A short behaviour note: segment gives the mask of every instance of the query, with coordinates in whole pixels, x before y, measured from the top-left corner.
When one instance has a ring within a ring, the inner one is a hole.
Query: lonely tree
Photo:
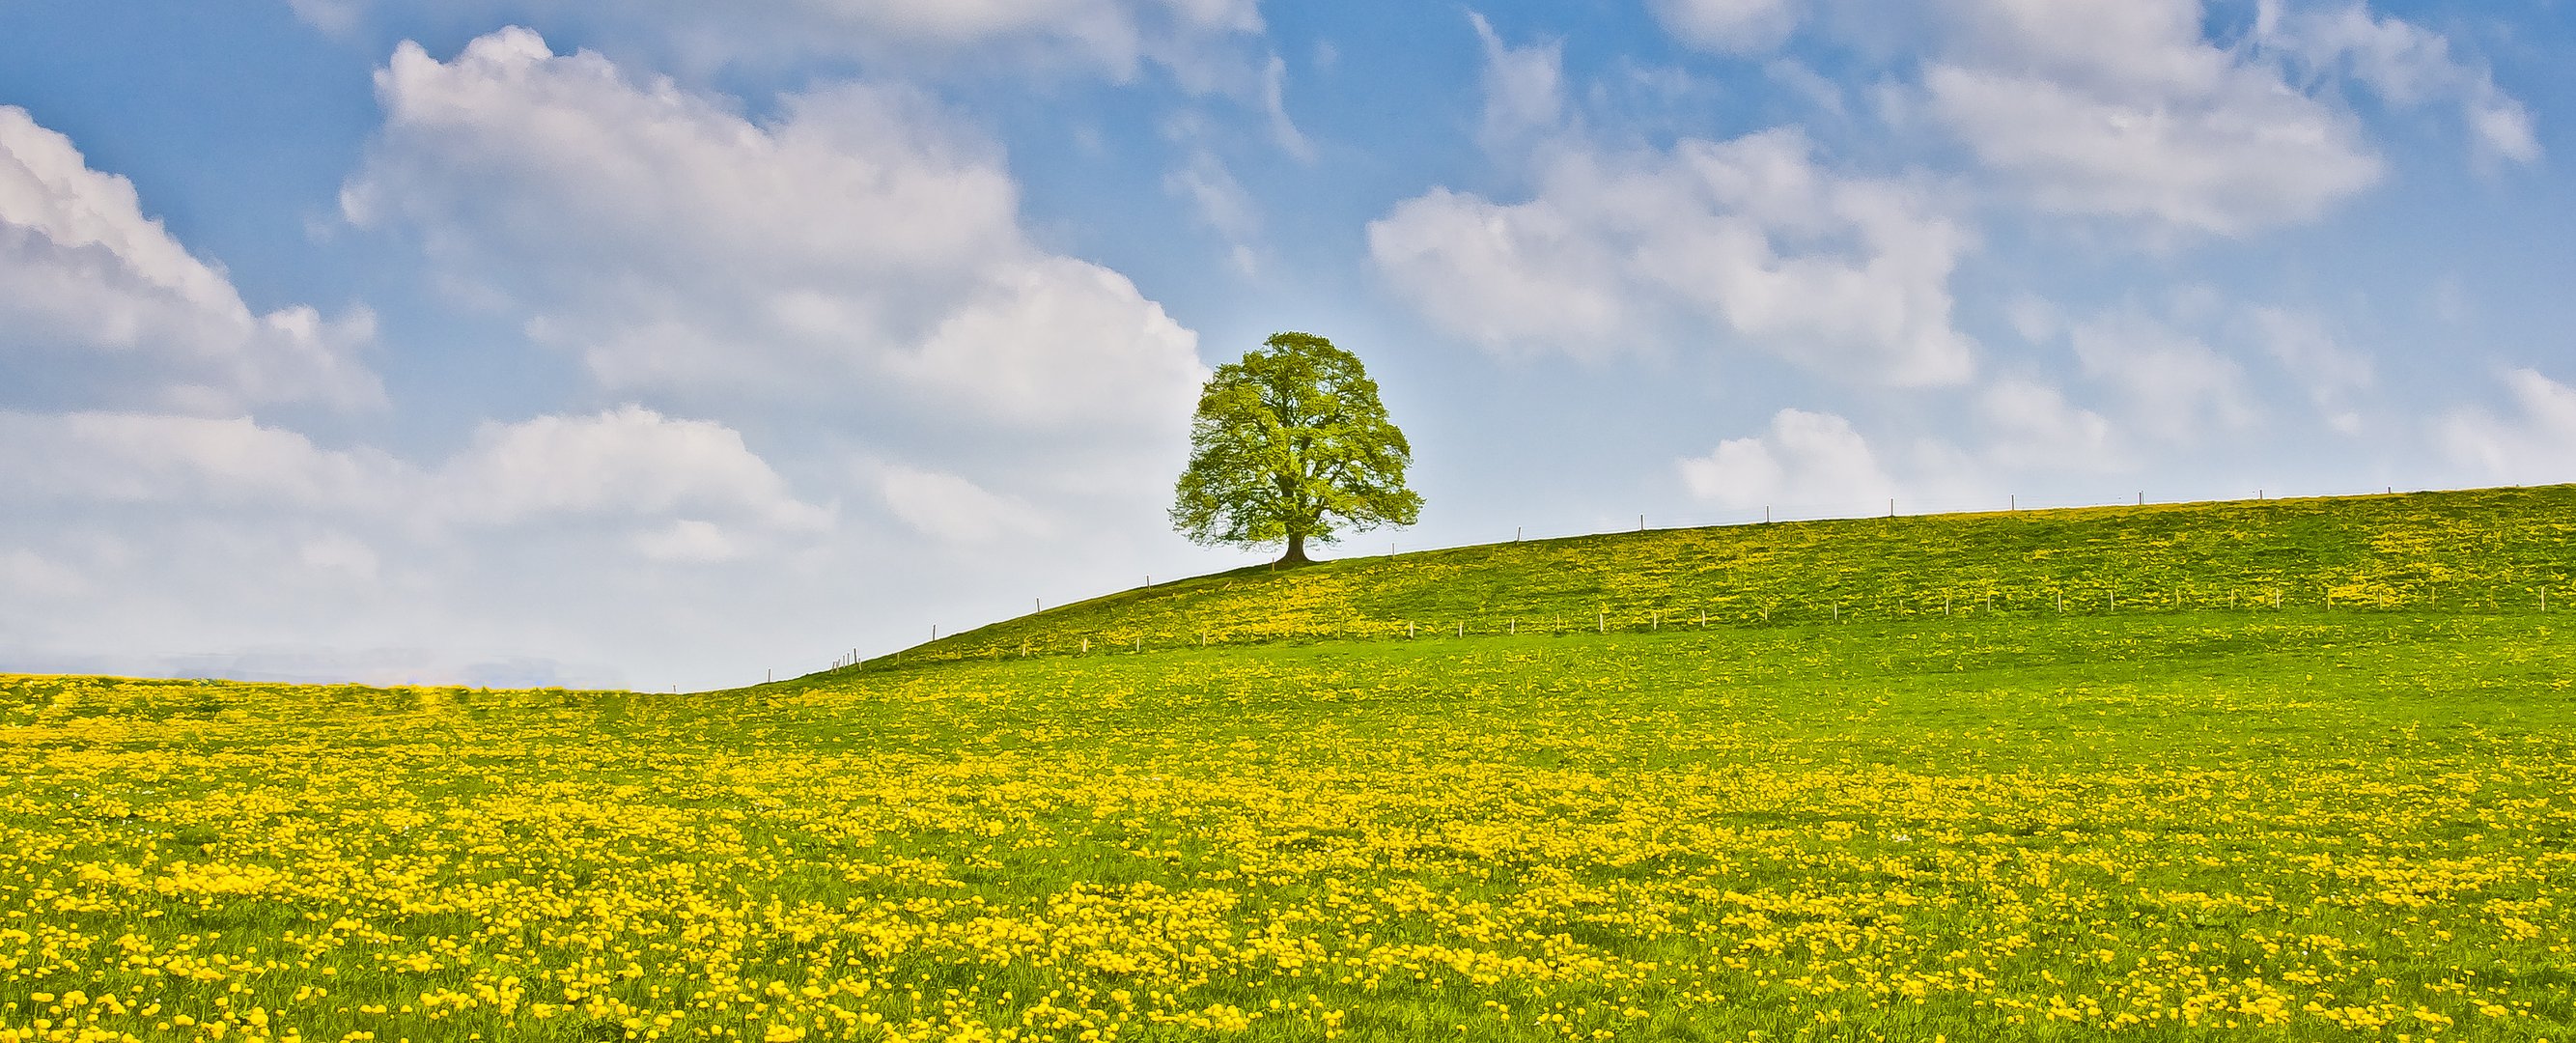
[[[1306,563],[1306,541],[1331,542],[1343,531],[1415,523],[1422,499],[1404,485],[1411,448],[1388,416],[1358,357],[1311,333],[1282,332],[1236,362],[1219,367],[1203,389],[1192,424],[1190,462],[1178,481],[1171,521],[1197,544],[1256,546],[1285,542],[1280,564]]]

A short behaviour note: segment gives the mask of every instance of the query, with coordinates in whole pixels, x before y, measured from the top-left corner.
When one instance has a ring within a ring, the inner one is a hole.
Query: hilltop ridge
[[[2542,487],[2016,511],[1754,524],[1580,536],[1324,561],[1286,571],[1256,566],[1118,592],[997,622],[860,663],[857,669],[992,657],[1054,655],[1252,642],[1591,632],[1690,626],[1773,626],[1955,615],[2141,611],[2403,609],[2496,612],[2576,607],[2576,484]]]

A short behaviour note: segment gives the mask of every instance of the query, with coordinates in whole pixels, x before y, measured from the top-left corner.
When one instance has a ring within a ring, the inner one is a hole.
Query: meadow
[[[2554,613],[2460,607],[2207,606],[2091,612],[1986,612],[1480,633],[965,657],[702,694],[365,688],[92,678],[0,676],[0,1039],[1551,1040],[2576,1039],[2576,638]]]
[[[1676,625],[1753,626],[1926,618],[1976,612],[2022,616],[2231,609],[2518,612],[2576,605],[2576,484],[2542,487],[1855,519],[1640,532],[1503,543],[1391,556],[1365,553],[1286,572],[1262,567],[1117,592],[961,632],[901,652],[903,662],[1077,653],[1116,646],[1151,648],[1280,641],[1400,639],[1442,631],[1463,635],[1654,629]],[[860,665],[890,665],[891,654]]]

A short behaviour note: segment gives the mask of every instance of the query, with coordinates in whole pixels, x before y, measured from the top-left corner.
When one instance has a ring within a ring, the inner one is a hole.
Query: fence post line
[[[1463,639],[1463,620],[1457,624],[1457,636]]]
[[[1606,634],[1606,609],[1597,614],[1597,628],[1600,633]]]

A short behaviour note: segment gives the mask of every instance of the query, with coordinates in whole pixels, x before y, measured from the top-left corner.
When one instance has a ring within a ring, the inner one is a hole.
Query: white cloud
[[[396,500],[416,475],[397,460],[373,450],[323,450],[298,433],[259,425],[248,418],[217,419],[164,415],[94,412],[47,414],[0,411],[0,485],[16,501],[224,505],[337,509]]]
[[[14,549],[0,554],[0,588],[17,595],[43,599],[78,597],[90,592],[90,585],[79,571],[28,550]]]
[[[289,0],[289,6],[298,18],[331,36],[338,37],[350,37],[363,24],[368,4],[366,0]]]
[[[1269,57],[1262,83],[1261,98],[1273,141],[1282,151],[1301,162],[1310,163],[1315,159],[1315,151],[1312,144],[1287,113],[1285,102],[1286,61],[1275,54]]]
[[[1950,6],[1956,37],[1950,57],[1926,63],[1923,84],[1928,111],[1962,140],[1983,165],[2013,180],[2039,208],[2072,214],[2106,216],[2225,236],[2310,218],[2378,181],[2383,169],[2352,116],[2300,90],[2260,56],[2222,48],[2204,38],[2199,0],[2130,0],[2072,3],[2031,0],[1958,0]]]
[[[51,405],[72,404],[221,415],[272,402],[314,402],[344,408],[381,404],[380,384],[356,357],[373,342],[373,318],[362,308],[332,320],[301,304],[255,315],[220,269],[190,254],[158,221],[145,216],[135,189],[125,178],[91,169],[69,139],[37,124],[24,109],[0,105],[0,330],[0,384],[33,393]]]
[[[651,45],[691,68],[859,57],[874,66],[975,62],[1026,69],[1077,68],[1128,81],[1148,62],[1164,65],[1186,80],[1200,83],[1214,76],[1215,54],[1232,41],[1263,31],[1257,0],[757,0],[713,6],[684,0],[650,0],[612,5],[581,4],[563,0],[443,0],[437,4],[392,0],[290,0],[299,17],[329,33],[345,34],[358,25],[412,12],[454,18],[464,11],[478,20],[528,18],[583,27],[590,35]]]
[[[1679,464],[1684,484],[1693,496],[1734,508],[1772,505],[1845,512],[1895,494],[1896,482],[1884,471],[1869,444],[1842,416],[1785,408],[1776,414],[1764,435],[1723,441],[1708,456],[1683,459]]]
[[[1485,137],[1501,161],[1533,167],[1534,194],[1513,205],[1441,187],[1400,203],[1367,227],[1372,259],[1405,298],[1438,325],[1491,347],[1546,346],[1585,356],[1612,353],[1636,342],[1703,341],[1716,332],[1831,375],[1894,385],[1939,385],[1965,380],[1974,367],[1974,344],[1953,326],[1948,278],[1973,238],[1920,187],[1904,181],[1844,176],[1819,163],[1803,131],[1783,127],[1720,142],[1685,137],[1667,150],[1617,151],[1593,144],[1564,113],[1559,55],[1554,47],[1509,49],[1477,18],[1487,51]]]
[[[740,555],[740,549],[717,524],[700,519],[678,519],[666,527],[637,534],[633,542],[640,554],[649,559],[661,562],[691,564],[712,564],[731,560]]]
[[[2212,434],[2251,427],[2259,417],[2245,388],[2242,367],[2190,333],[2172,327],[2133,309],[2119,309],[2070,323],[2067,336],[2084,374],[2117,390],[2127,401],[2132,424],[2175,443],[2197,443]]]
[[[2527,109],[2497,88],[2489,71],[2452,57],[2449,38],[2395,17],[2374,17],[2364,3],[2286,9],[2278,0],[2260,0],[2256,35],[2265,45],[2294,53],[2315,70],[2348,69],[2351,76],[2394,105],[2413,106],[2443,100],[2457,104],[2479,154],[2522,163],[2536,162],[2542,155]]]
[[[357,538],[341,533],[332,532],[322,534],[303,543],[298,556],[304,565],[317,570],[341,573],[361,582],[374,582],[379,576],[380,559],[371,546]]]
[[[1684,140],[1667,153],[1626,156],[1567,150],[1549,161],[1534,199],[1510,206],[1443,189],[1406,201],[1369,226],[1372,259],[1417,308],[1444,327],[1489,345],[1544,344],[1587,355],[1616,351],[1631,339],[1658,336],[1660,320],[1699,330],[1715,329],[1827,374],[1895,385],[1939,385],[1964,380],[1973,367],[1974,345],[1953,327],[1947,280],[1970,238],[1916,189],[1898,182],[1840,177],[1815,163],[1804,135],[1785,128],[1723,142]]]
[[[40,414],[0,411],[0,484],[20,504],[148,504],[166,510],[219,508],[318,517],[370,517],[413,533],[439,533],[459,524],[482,528],[580,517],[655,518],[686,511],[735,518],[783,533],[815,533],[833,525],[832,511],[794,498],[783,479],[730,429],[708,421],[677,420],[632,405],[590,416],[545,416],[514,424],[485,424],[464,451],[428,469],[371,449],[325,449],[300,434],[241,418],[216,420],[179,416],[111,413]],[[304,549],[304,561],[318,554],[344,566],[357,560],[343,543],[326,541],[322,550]]]
[[[437,477],[439,498],[459,519],[486,524],[508,524],[540,517],[576,515],[652,516],[711,512],[750,519],[779,530],[811,532],[831,527],[831,511],[796,500],[781,477],[730,428],[709,421],[672,419],[638,406],[628,406],[590,416],[545,416],[514,424],[486,424],[477,431],[470,447],[446,464]]]
[[[1257,206],[1237,179],[1211,152],[1194,149],[1185,164],[1166,175],[1164,185],[1167,192],[1190,203],[1201,221],[1232,243],[1244,244],[1259,234],[1261,221]]]
[[[2072,405],[2058,388],[2020,377],[2000,380],[1979,394],[1974,405],[1975,413],[1992,437],[1982,454],[1987,463],[2007,471],[2045,470],[2080,473],[2116,471],[2132,466],[2130,455],[2119,443],[2112,423],[2099,413]]]
[[[2361,433],[2363,421],[2350,399],[2375,383],[2375,367],[2368,356],[2340,344],[2318,316],[2276,307],[2253,307],[2245,313],[2252,335],[2277,363],[2306,388],[2312,401],[2333,429],[2348,435]]]
[[[887,467],[878,478],[879,492],[895,515],[917,532],[947,544],[982,545],[1004,537],[1028,537],[1044,535],[1053,527],[1039,509],[1019,498],[993,493],[960,476],[901,465]]]
[[[1050,256],[993,273],[991,283],[946,318],[909,353],[893,360],[891,370],[910,379],[923,391],[1009,425],[1048,428],[1074,437],[1105,429],[1154,437],[1183,428],[1206,372],[1194,358],[1195,335],[1173,322],[1157,304],[1143,299],[1122,275],[1086,262]]]
[[[2488,480],[2519,484],[2547,484],[2576,481],[2576,390],[2529,368],[2519,368],[2505,376],[2517,415],[2507,417],[2477,408],[2458,410],[2438,423],[2434,433],[2454,463],[2473,469]]]
[[[1414,306],[1441,327],[1491,346],[1525,343],[1551,344],[1584,355],[1606,354],[1621,347],[1635,318],[1627,300],[1629,290],[1612,247],[1555,201],[1544,197],[1513,205],[1497,204],[1475,195],[1439,188],[1402,202],[1367,228],[1372,259]]]
[[[1016,187],[989,145],[968,136],[926,101],[896,89],[851,84],[786,99],[779,119],[759,124],[666,79],[635,81],[596,53],[555,56],[534,32],[511,28],[482,37],[444,64],[406,42],[378,77],[388,125],[342,202],[359,225],[413,227],[452,277],[480,280],[525,315],[533,338],[578,354],[597,381],[612,389],[714,400],[823,404],[860,416],[913,409],[925,423],[973,421],[1098,432],[1176,431],[1196,391],[1195,338],[1113,270],[1037,250],[1018,225]]]
[[[882,574],[884,562],[839,563],[824,583],[810,564],[845,553],[848,533],[835,507],[805,501],[728,427],[629,408],[484,426],[452,456],[416,463],[372,450],[334,448],[257,421],[158,415],[0,413],[0,662],[28,667],[245,673],[276,656],[333,664],[313,678],[360,667],[347,649],[415,649],[385,656],[436,681],[486,676],[482,663],[546,659],[616,666],[576,671],[596,683],[636,664],[657,664],[648,680],[724,680],[723,660],[796,630],[773,613],[782,601],[829,606],[828,588]]]
[[[1764,51],[1780,45],[1795,27],[1799,14],[1795,0],[1649,0],[1649,9],[1664,29],[1686,45],[1714,52],[1740,54]]]
[[[1514,48],[1504,42],[1481,14],[1470,12],[1471,23],[1480,38],[1485,58],[1482,79],[1485,102],[1481,137],[1488,149],[1507,151],[1524,147],[1531,136],[1557,133],[1567,122],[1560,43]]]

